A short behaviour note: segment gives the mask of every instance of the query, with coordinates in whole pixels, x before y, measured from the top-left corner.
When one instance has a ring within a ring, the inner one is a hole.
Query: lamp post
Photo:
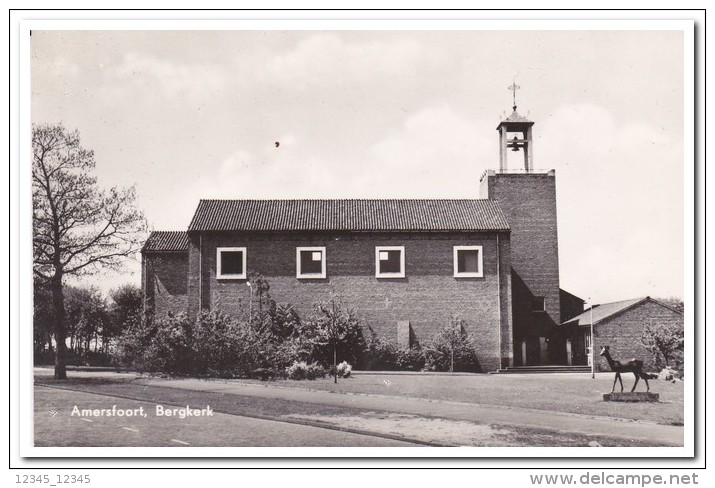
[[[252,300],[253,290],[250,281],[247,281],[246,284],[249,288],[250,292],[249,297],[249,323],[250,323],[252,316]]]
[[[594,351],[595,341],[593,323],[593,303],[590,299],[590,320],[591,350],[591,371],[592,379],[595,379],[595,356]]]

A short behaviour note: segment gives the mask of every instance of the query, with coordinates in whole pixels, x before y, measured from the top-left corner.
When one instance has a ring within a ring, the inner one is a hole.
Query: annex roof
[[[188,236],[185,231],[152,231],[149,236],[141,251],[142,253],[149,252],[188,252],[189,245]]]
[[[189,226],[188,231],[307,231],[320,230],[343,231],[505,231],[510,229],[504,213],[495,201],[480,199],[337,199],[333,200],[201,200]]]
[[[588,309],[581,314],[564,322],[563,325],[589,326],[592,319],[595,324],[610,318],[615,315],[646,302],[650,301],[661,305],[667,308],[671,308],[647,296],[646,297],[597,305],[593,306],[593,315],[591,318],[591,309]]]

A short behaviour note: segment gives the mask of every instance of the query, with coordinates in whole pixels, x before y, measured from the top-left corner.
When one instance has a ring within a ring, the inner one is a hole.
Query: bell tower
[[[500,161],[498,170],[486,170],[480,181],[482,197],[498,202],[510,225],[511,293],[513,336],[513,356],[515,365],[566,364],[566,343],[560,327],[560,288],[555,170],[535,170],[533,160],[532,128],[535,123],[517,113],[515,94],[519,87],[514,82],[509,88],[513,97],[513,113],[500,122],[497,128],[500,140]],[[524,168],[508,168],[507,159],[509,152],[523,152]]]
[[[533,122],[522,116],[517,111],[517,107],[515,97],[515,93],[520,87],[514,82],[509,88],[513,94],[513,111],[511,115],[500,122],[496,129],[499,131],[500,145],[500,172],[507,169],[507,161],[508,151],[517,152],[522,150],[524,158],[524,171],[528,173],[533,171],[533,154],[532,131]],[[509,138],[513,135],[512,139]]]

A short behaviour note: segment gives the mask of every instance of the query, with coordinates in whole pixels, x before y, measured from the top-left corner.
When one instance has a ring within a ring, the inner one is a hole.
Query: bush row
[[[312,312],[302,319],[291,306],[278,306],[270,299],[268,283],[261,276],[254,276],[252,289],[257,291],[251,311],[245,318],[236,318],[217,311],[203,311],[195,317],[179,314],[158,318],[147,317],[135,320],[118,340],[117,361],[120,365],[143,371],[192,376],[274,378],[316,379],[327,374],[349,377],[352,363],[362,369],[382,370],[480,371],[475,347],[464,331],[464,322],[453,318],[424,349],[400,349],[376,336],[370,329],[368,341],[354,311],[334,297],[327,302],[316,304]],[[342,362],[333,369],[334,357]]]

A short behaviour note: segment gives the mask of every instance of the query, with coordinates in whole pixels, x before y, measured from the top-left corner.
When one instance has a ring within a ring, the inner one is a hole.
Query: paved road
[[[415,447],[413,443],[303,425],[251,418],[214,412],[213,416],[188,418],[155,416],[156,404],[151,402],[131,400],[90,393],[49,388],[38,386],[35,390],[35,447],[86,447],[90,446],[115,447],[166,447],[207,446],[256,447],[268,446],[277,447],[347,447]],[[118,408],[135,412],[141,407],[147,416],[114,416],[90,417],[71,414],[74,404],[85,410]]]

